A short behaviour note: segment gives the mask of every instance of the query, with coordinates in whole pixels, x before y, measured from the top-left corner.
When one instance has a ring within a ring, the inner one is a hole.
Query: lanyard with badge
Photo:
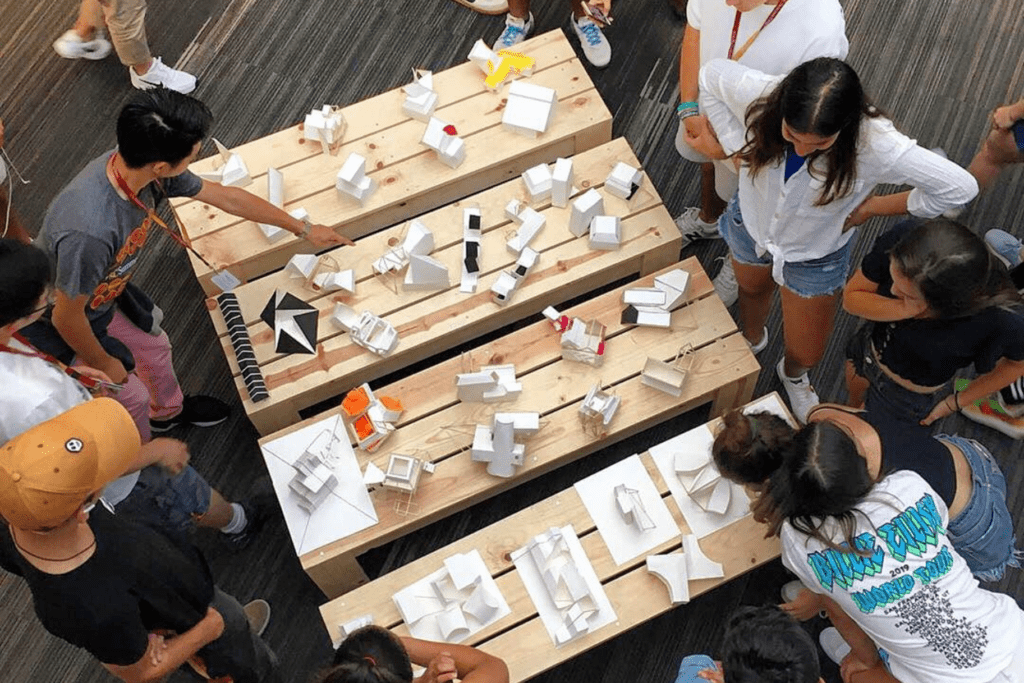
[[[115,395],[122,389],[122,385],[97,379],[86,375],[74,368],[63,363],[56,358],[44,352],[34,349],[29,341],[18,333],[14,333],[12,337],[32,351],[24,351],[0,342],[0,351],[28,357],[39,358],[56,367],[69,376],[77,381],[93,394],[108,392]]]
[[[222,271],[210,264],[192,245],[183,228],[180,235],[174,231],[156,214],[155,210],[145,205],[128,185],[125,179],[119,172],[113,162],[118,153],[114,152],[111,156],[108,165],[120,190],[126,195],[128,199],[147,214],[148,218],[158,225],[179,245],[190,252],[215,274],[211,280],[225,292],[233,290],[240,282],[234,275],[227,271]],[[177,223],[181,228],[182,224],[172,205],[168,203]],[[157,183],[165,197],[169,198],[161,183],[157,179]]]
[[[763,23],[737,51],[735,50],[736,42],[743,12],[737,10],[732,30],[728,58],[735,61],[739,61],[759,35],[761,31],[773,21],[788,0],[779,0],[773,9]]]

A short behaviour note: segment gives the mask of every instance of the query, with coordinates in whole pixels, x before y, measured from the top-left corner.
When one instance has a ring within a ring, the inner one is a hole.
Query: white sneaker
[[[807,371],[797,378],[791,378],[786,375],[784,369],[785,358],[783,357],[777,365],[777,374],[786,392],[793,414],[801,424],[806,424],[806,417],[810,410],[821,402],[810,382]]]
[[[510,13],[506,15],[506,27],[495,43],[493,47],[494,52],[510,48],[524,41],[527,35],[533,30],[534,20],[532,13],[528,13],[527,19],[522,19],[515,17]]]
[[[783,585],[781,589],[781,597],[784,603],[792,603],[806,587],[800,580],[793,580]]]
[[[845,657],[850,653],[852,648],[849,645],[843,638],[836,628],[832,627],[828,627],[819,634],[819,642],[823,650],[835,664],[840,665]]]
[[[709,223],[700,219],[700,207],[688,207],[674,221],[682,236],[681,248],[695,241],[707,239],[717,239],[721,238],[718,228],[717,221]]]
[[[761,339],[756,344],[752,344],[748,341],[748,345],[751,351],[755,356],[766,348],[769,340],[767,327],[764,326]]]
[[[731,257],[726,256],[721,269],[714,279],[712,284],[716,293],[726,307],[731,307],[738,299],[738,284],[735,277],[735,273],[733,263]]]
[[[68,30],[52,44],[58,55],[66,59],[78,59],[99,60],[107,56],[111,50],[111,43],[105,37],[103,31],[97,29],[94,33],[94,37],[90,40],[85,40],[73,30]]]
[[[136,73],[133,66],[129,68],[132,85],[137,89],[146,90],[161,86],[185,94],[192,92],[196,86],[196,77],[186,72],[174,69],[163,64],[161,57],[155,57],[147,73],[140,76]]]
[[[570,22],[581,44],[582,51],[587,59],[594,67],[602,68],[610,64],[611,54],[611,46],[601,30],[589,17],[583,16],[577,20],[573,16]]]

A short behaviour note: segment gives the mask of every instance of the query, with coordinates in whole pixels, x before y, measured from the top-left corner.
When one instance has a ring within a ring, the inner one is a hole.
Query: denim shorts
[[[196,517],[206,514],[211,500],[211,486],[190,466],[186,466],[177,476],[172,476],[159,466],[153,465],[141,470],[139,479],[129,495],[116,506],[116,512],[122,515],[140,518],[180,533],[192,531]]]
[[[847,343],[846,350],[846,358],[851,361],[857,374],[870,383],[865,398],[865,408],[871,413],[884,412],[899,420],[916,424],[926,417],[940,400],[944,400],[951,390],[949,381],[935,392],[923,393],[914,392],[900,385],[886,374],[879,366],[872,351],[870,340],[874,323],[867,322],[861,325]]]
[[[940,434],[935,437],[962,450],[972,471],[973,491],[971,498],[959,515],[948,523],[948,537],[959,554],[964,558],[975,577],[984,581],[995,581],[1000,579],[1007,567],[1020,567],[1021,553],[1016,550],[1013,521],[1006,504],[1006,484],[1004,476],[993,456],[984,446],[973,440],[953,435]]]
[[[828,295],[840,290],[845,286],[850,268],[855,238],[851,238],[837,251],[817,259],[795,262],[786,262],[783,267],[784,286],[797,295],[806,298]],[[730,201],[718,224],[720,234],[728,245],[734,259],[741,264],[771,266],[772,262],[770,254],[759,255],[757,245],[744,226],[737,193]]]

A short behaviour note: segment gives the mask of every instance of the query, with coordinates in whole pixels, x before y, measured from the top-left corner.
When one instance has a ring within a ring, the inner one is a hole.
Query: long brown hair
[[[849,194],[856,179],[857,148],[863,119],[882,115],[866,96],[856,72],[842,60],[822,57],[800,64],[784,78],[772,92],[750,104],[746,112],[747,144],[737,153],[742,162],[750,168],[751,175],[755,176],[768,166],[783,161],[786,157],[788,143],[782,136],[783,121],[794,131],[826,138],[838,134],[835,143],[826,150],[813,152],[806,159],[808,172],[817,178],[824,165],[823,190],[814,205],[822,206]]]

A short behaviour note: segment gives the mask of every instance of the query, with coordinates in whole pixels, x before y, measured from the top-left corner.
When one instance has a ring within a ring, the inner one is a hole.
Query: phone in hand
[[[600,26],[610,26],[613,22],[611,17],[605,13],[602,7],[588,3],[583,3],[583,9],[584,13]]]
[[[1010,129],[1015,141],[1018,150],[1024,151],[1024,119],[1020,119],[1013,124]]]

